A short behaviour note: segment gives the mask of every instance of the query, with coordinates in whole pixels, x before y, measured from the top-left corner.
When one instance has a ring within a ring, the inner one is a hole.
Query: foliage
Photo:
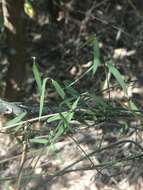
[[[24,7],[24,12],[31,18],[33,18],[35,16],[35,12],[33,7],[29,0],[25,0]]]

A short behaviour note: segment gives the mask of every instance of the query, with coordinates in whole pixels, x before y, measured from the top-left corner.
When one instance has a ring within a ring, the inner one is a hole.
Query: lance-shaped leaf
[[[63,89],[58,82],[52,79],[52,83],[56,91],[60,96],[63,100],[65,97],[65,93]]]
[[[95,38],[94,36],[93,45],[93,61],[92,70],[93,76],[95,74],[98,67],[101,63],[100,60],[100,54],[99,43],[96,36]]]
[[[45,78],[43,81],[42,87],[41,90],[40,103],[39,117],[41,117],[43,110],[44,105],[45,91],[46,87],[46,83],[48,79],[49,78]]]
[[[116,79],[118,83],[119,83],[123,90],[126,96],[128,96],[127,87],[127,86],[123,78],[123,77],[120,72],[116,69],[114,65],[110,63],[108,63],[107,66],[109,70],[110,74],[111,72],[112,74]]]
[[[40,73],[36,64],[34,62],[33,66],[33,69],[34,77],[36,81],[38,88],[39,93],[41,96],[42,86],[42,80],[40,74]]]
[[[19,122],[25,117],[27,113],[25,112],[22,113],[13,119],[6,123],[5,127],[8,129],[9,128],[11,128],[11,126]]]

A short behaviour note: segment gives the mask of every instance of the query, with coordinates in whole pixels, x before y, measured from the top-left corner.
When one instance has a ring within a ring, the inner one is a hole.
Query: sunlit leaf
[[[95,35],[94,40],[94,45],[93,43],[94,47],[93,49],[94,51],[94,56],[99,59],[100,59],[100,52],[99,43],[97,37]]]
[[[64,124],[64,128],[67,128],[69,125],[69,123],[66,117],[65,117],[60,113],[61,120],[62,120]],[[68,114],[69,114],[69,113],[68,112]],[[67,116],[68,116],[68,115],[67,114]]]
[[[33,69],[34,77],[36,81],[38,88],[39,94],[41,94],[42,88],[42,80],[40,74],[40,73],[36,64],[34,62],[33,67]]]
[[[69,123],[72,119],[74,115],[74,111],[77,107],[77,105],[80,99],[80,97],[78,97],[76,101],[72,104],[71,109],[71,111],[70,109],[68,113],[65,118],[62,114],[62,118],[65,123],[65,124],[69,124]]]
[[[43,81],[41,92],[40,100],[40,104],[39,117],[41,117],[43,111],[44,103],[45,95],[46,83],[48,79],[49,78],[45,78]]]
[[[59,137],[64,134],[65,130],[65,128],[64,124],[59,124],[57,128],[57,132],[55,134],[53,138],[53,142],[54,141]]]
[[[80,99],[80,97],[78,97],[76,101],[72,104],[71,109],[71,110],[66,117],[68,123],[71,121],[74,115],[74,111],[77,107],[77,105]]]
[[[127,87],[126,83],[124,82],[123,77],[120,73],[115,67],[113,64],[109,63],[108,62],[107,66],[109,70],[110,74],[111,72],[112,74],[116,79],[118,83],[119,83],[123,90],[126,96],[128,96]]]
[[[32,143],[43,144],[47,144],[49,141],[46,139],[41,139],[43,138],[39,139],[41,138],[36,138],[28,140]]]
[[[25,117],[27,113],[25,112],[22,113],[13,119],[6,123],[6,125],[5,125],[7,129],[12,127],[10,126],[13,125],[19,122]]]
[[[92,70],[93,76],[95,74],[99,65],[101,64],[100,59],[100,52],[99,43],[96,36],[95,38],[94,36],[93,47],[93,63]]]
[[[55,140],[59,137],[64,134],[65,130],[67,130],[69,126],[70,122],[72,119],[74,115],[74,109],[76,109],[78,102],[80,98],[76,98],[78,99],[72,104],[71,110],[69,110],[69,112],[65,115],[61,113],[59,113],[59,115],[62,121],[62,125],[60,122],[57,128],[57,130],[55,134],[54,135],[53,141],[54,140]]]
[[[24,4],[24,12],[31,18],[33,18],[35,16],[35,12],[33,7],[31,3],[27,0],[26,0]]]
[[[48,123],[56,121],[61,120],[61,117],[59,113],[58,112],[55,116],[55,114],[49,118],[47,120]],[[64,116],[65,118],[68,114],[68,112],[65,112],[61,114]]]
[[[99,58],[95,57],[94,57],[92,69],[92,74],[94,75],[96,73],[97,69],[100,64],[100,62]]]
[[[63,100],[65,97],[65,93],[63,89],[58,82],[52,79],[52,83],[56,91],[60,96]]]
[[[142,114],[139,109],[136,105],[132,100],[129,100],[128,105],[129,108],[132,113],[136,115],[142,115]]]

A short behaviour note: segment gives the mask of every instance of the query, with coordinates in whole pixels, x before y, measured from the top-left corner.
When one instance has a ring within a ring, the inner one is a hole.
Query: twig
[[[32,123],[40,120],[44,120],[50,117],[54,116],[59,115],[59,113],[55,113],[53,114],[49,114],[39,117],[37,117],[23,121],[22,121],[18,123],[7,126],[4,127],[4,129],[8,129],[21,125],[21,127],[24,127],[22,125],[26,124],[27,123]],[[62,114],[67,113],[67,111],[63,112],[61,112]]]
[[[134,144],[139,147],[139,148],[142,152],[140,153],[135,154],[127,157],[128,158],[122,158],[118,160],[108,162],[104,163],[98,164],[92,167],[90,166],[77,168],[75,169],[69,169],[73,166],[87,158],[87,156],[84,156],[74,162],[66,167],[62,170],[58,171],[53,175],[49,175],[47,176],[46,174],[43,176],[47,177],[46,176],[48,177],[48,180],[52,180],[56,177],[64,175],[71,172],[90,170],[93,170],[99,168],[108,167],[116,164],[117,163],[121,162],[128,161],[141,158],[143,157],[143,151],[143,147],[136,142],[135,142],[131,140],[123,140],[109,145],[100,149],[94,151],[88,154],[88,157],[92,156],[96,153],[99,153],[105,150],[113,148],[115,146],[120,145],[126,143],[130,143]],[[14,180],[17,177],[15,176],[11,177],[0,178],[0,181]],[[41,175],[37,175],[29,176],[23,175],[23,179],[28,179],[30,176],[31,180],[32,178],[36,178],[42,175],[40,174]]]
[[[22,172],[27,156],[27,147],[28,149],[27,142],[27,138],[25,134],[24,135],[22,138],[23,138],[23,149],[21,157],[20,169],[19,170],[17,180],[17,190],[20,190],[20,185],[22,176]],[[27,125],[25,125],[24,130],[27,130]]]
[[[71,169],[69,169],[73,166],[87,158],[87,156],[84,156],[82,157],[66,167],[62,170],[59,171],[54,175],[49,178],[51,180],[56,177],[59,176],[66,174],[64,173],[74,172],[72,171],[87,170],[92,170],[99,167],[105,167],[107,164],[111,166],[112,164],[113,166],[113,162],[105,163],[93,166],[94,167],[88,166],[87,168],[83,167],[85,168]],[[90,157],[94,155],[95,153],[99,153],[105,150],[110,149],[118,145],[126,143],[130,143],[134,144],[139,147],[139,149],[143,152],[143,147],[136,142],[131,140],[122,140],[102,148],[94,151],[88,154],[88,157]],[[129,160],[136,158],[135,154],[134,156],[129,156],[129,157],[125,159],[125,158],[120,159],[120,162],[126,160],[124,161]],[[141,153],[136,156],[138,157],[142,157],[143,155],[143,153],[142,153]]]

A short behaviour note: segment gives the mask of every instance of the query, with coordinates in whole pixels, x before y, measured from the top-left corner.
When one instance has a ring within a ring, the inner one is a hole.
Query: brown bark
[[[16,100],[16,101],[21,98],[22,94],[22,86],[24,81],[25,73],[25,26],[25,22],[23,17],[24,13],[23,8],[24,0],[2,0],[3,13],[4,17],[4,24],[6,35],[7,45],[10,51],[9,50],[9,55],[8,59],[9,61],[9,65],[7,75],[6,84],[5,97],[10,100]]]

